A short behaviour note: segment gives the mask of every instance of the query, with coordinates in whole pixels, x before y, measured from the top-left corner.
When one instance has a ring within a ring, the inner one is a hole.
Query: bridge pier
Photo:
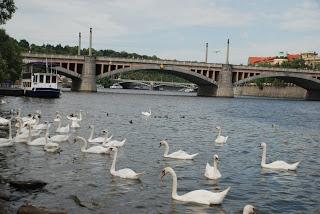
[[[305,98],[307,100],[309,100],[320,101],[320,90],[307,90],[307,92]]]
[[[74,91],[93,92],[97,92],[96,79],[96,60],[94,56],[84,56],[84,65],[82,71],[81,80],[73,80],[71,90]]]
[[[227,64],[223,66],[223,67],[219,74],[218,85],[216,96],[219,97],[230,97],[230,98],[234,97],[233,87],[232,80],[232,69],[230,65]]]

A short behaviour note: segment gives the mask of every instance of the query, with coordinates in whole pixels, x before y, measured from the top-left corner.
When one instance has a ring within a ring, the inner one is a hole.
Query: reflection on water
[[[313,213],[320,208],[319,166],[320,140],[320,102],[315,102],[263,99],[232,99],[195,97],[193,93],[186,96],[176,96],[182,93],[124,90],[92,94],[64,92],[62,98],[53,100],[32,98],[7,97],[8,104],[0,105],[0,113],[8,115],[11,108],[21,108],[24,114],[40,109],[43,115],[42,121],[52,121],[56,110],[61,111],[65,115],[80,109],[84,110],[86,114],[80,129],[73,131],[73,137],[79,135],[88,138],[90,134],[89,125],[93,123],[96,127],[95,137],[103,129],[108,128],[116,139],[128,138],[125,146],[119,150],[116,167],[118,169],[127,167],[139,172],[146,171],[139,182],[112,177],[109,172],[113,156],[106,155],[84,154],[80,152],[80,146],[71,142],[60,144],[63,150],[60,154],[46,154],[41,147],[29,147],[19,143],[11,148],[0,148],[0,175],[6,178],[22,180],[31,179],[40,179],[49,183],[43,191],[28,193],[16,191],[0,183],[0,190],[15,195],[17,199],[12,202],[15,208],[28,201],[36,205],[45,206],[52,209],[63,209],[73,213],[196,213],[240,213],[245,204],[254,204],[260,213]],[[210,207],[201,205],[181,203],[171,199],[172,178],[165,178],[160,185],[160,172],[166,166],[172,166],[178,175],[178,193],[182,194],[197,189],[205,189],[213,191],[220,191],[230,186],[231,190],[221,206]],[[268,144],[267,161],[282,160],[289,162],[302,161],[297,172],[271,172],[260,169],[261,151],[258,147],[262,141]],[[159,141],[167,138],[172,152],[181,149],[189,153],[200,153],[194,161],[169,160],[162,157],[164,150],[159,147]],[[222,178],[218,183],[204,178],[206,162],[212,163],[213,154],[218,154],[221,161],[219,166]],[[228,142],[222,146],[214,144],[216,126],[221,126],[223,135],[229,136]],[[76,196],[91,208],[79,207],[71,197]],[[146,120],[140,113],[152,108],[152,116]],[[158,96],[165,94],[173,96]]]

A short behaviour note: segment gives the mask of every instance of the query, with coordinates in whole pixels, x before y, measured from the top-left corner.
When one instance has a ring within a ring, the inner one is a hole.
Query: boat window
[[[52,76],[52,83],[56,83],[56,76]]]
[[[48,75],[46,75],[46,83],[50,83],[50,76]]]
[[[43,77],[44,79],[43,75],[39,75],[40,79],[39,77],[39,82],[42,83],[43,83]]]

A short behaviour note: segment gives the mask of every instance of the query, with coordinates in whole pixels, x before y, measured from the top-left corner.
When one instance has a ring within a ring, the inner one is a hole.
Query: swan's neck
[[[214,158],[213,163],[213,167],[216,171],[218,168],[218,164],[216,160]]]
[[[80,137],[79,138],[82,142],[81,146],[81,150],[82,152],[86,150],[87,146],[87,142],[84,138]]]
[[[221,129],[219,129],[218,132],[218,137],[220,137],[221,133]]]
[[[31,142],[31,126],[27,127],[29,128],[28,137],[28,142]]]
[[[92,126],[91,131],[89,138],[91,140],[93,138],[94,130],[94,126]]]
[[[164,145],[165,147],[164,156],[167,156],[169,152],[169,146],[167,142],[165,142]]]
[[[115,167],[117,155],[117,150],[115,150],[114,155],[113,161],[111,167],[110,172],[115,172]]]
[[[12,137],[12,133],[11,120],[9,122],[9,138],[11,141]]]
[[[58,122],[58,128],[61,128],[62,123],[61,118]]]
[[[35,119],[36,123],[35,121],[35,125],[39,124],[40,121],[38,116],[36,116]]]
[[[82,112],[80,110],[79,115],[79,119],[81,122],[82,118]]]
[[[173,181],[172,186],[172,197],[175,198],[179,197],[177,194],[177,177],[175,172],[171,169],[168,170],[169,172],[172,176]]]
[[[45,137],[45,145],[49,144],[48,143],[48,134],[46,132]]]
[[[46,132],[45,133],[46,135],[49,134],[49,124],[46,124]],[[59,126],[60,128],[61,123]]]
[[[263,151],[262,156],[261,165],[267,164],[266,163],[266,147],[263,147]]]
[[[18,132],[16,133],[20,133],[22,129],[23,123],[21,118],[17,118],[18,124],[19,124],[18,127]]]

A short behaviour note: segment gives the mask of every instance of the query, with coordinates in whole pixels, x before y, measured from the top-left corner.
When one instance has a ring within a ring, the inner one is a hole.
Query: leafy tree
[[[1,0],[0,3],[0,25],[3,24],[5,24],[7,20],[11,19],[12,16],[16,9],[15,4],[13,0]]]
[[[0,77],[0,81],[6,80],[10,80],[14,81],[18,79],[19,79],[21,70],[22,62],[22,60],[20,54],[20,48],[17,41],[6,34],[5,30],[1,29],[0,30],[0,73],[1,71]]]
[[[108,88],[113,84],[112,80],[111,80],[107,77],[103,77],[105,78],[99,79],[97,80],[97,84],[101,84],[104,88]]]
[[[19,41],[19,45],[23,51],[29,51],[30,47],[30,46],[29,42],[24,39],[23,39]]]

